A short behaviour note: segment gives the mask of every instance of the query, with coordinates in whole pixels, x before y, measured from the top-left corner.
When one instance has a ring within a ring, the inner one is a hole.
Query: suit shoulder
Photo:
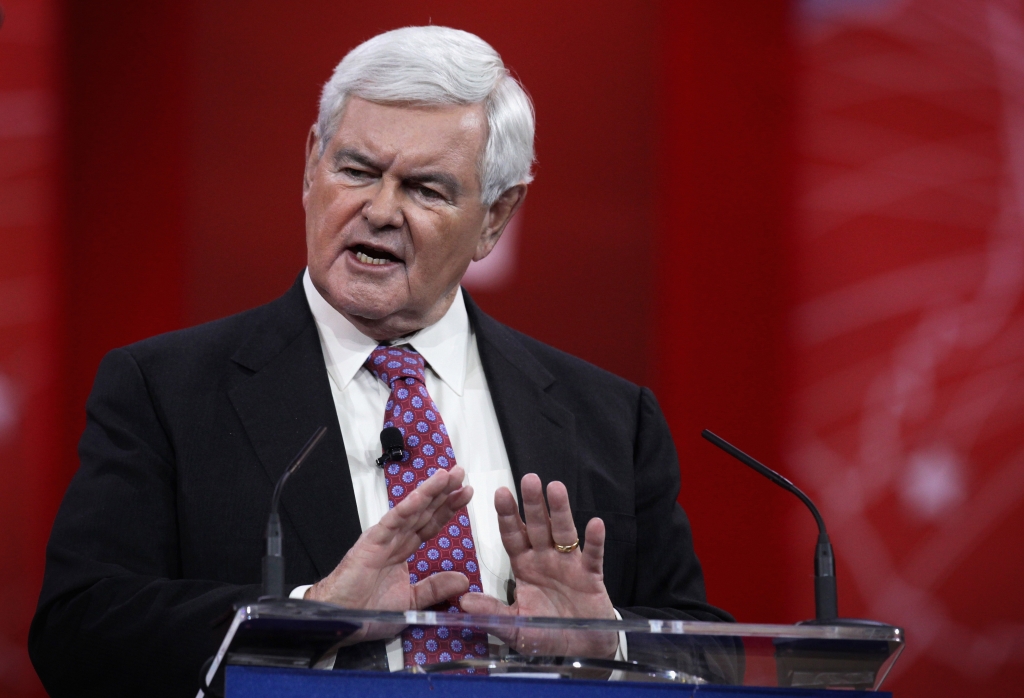
[[[508,328],[526,348],[532,354],[543,364],[555,373],[564,376],[568,375],[579,376],[589,381],[595,381],[610,388],[630,393],[635,393],[641,390],[641,386],[598,366],[576,356],[547,344],[516,330]]]
[[[261,306],[244,311],[236,314],[197,325],[160,334],[120,347],[138,360],[144,360],[161,354],[198,349],[206,351],[215,350],[220,344],[226,347],[232,344],[258,324]]]
[[[242,346],[255,340],[265,340],[263,335],[271,335],[277,339],[286,341],[300,332],[312,319],[300,284],[296,284],[284,295],[266,304],[232,315],[198,325],[157,335],[122,347],[146,373],[147,368],[158,369],[187,365],[197,368],[201,365],[220,364],[234,355]]]
[[[586,392],[602,394],[603,399],[615,398],[635,404],[643,388],[619,376],[571,354],[547,344],[497,321],[474,308],[478,336],[484,336],[487,341],[502,345],[512,345],[523,351],[563,386],[578,386]]]

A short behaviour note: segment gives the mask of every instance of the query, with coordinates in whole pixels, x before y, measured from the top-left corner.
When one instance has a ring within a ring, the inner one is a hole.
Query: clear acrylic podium
[[[355,611],[308,601],[276,601],[239,607],[216,656],[204,676],[208,688],[205,695],[244,696],[324,696],[360,694],[364,698],[421,693],[425,696],[521,696],[524,690],[553,698],[587,695],[592,698],[632,695],[638,690],[683,689],[684,695],[733,696],[813,696],[823,689],[878,690],[905,645],[902,629],[881,625],[764,625],[662,620],[607,620],[476,616],[439,612],[393,612]],[[415,667],[388,673],[386,663],[330,672],[339,649],[359,628],[370,625],[376,636],[395,636],[407,625],[444,626],[457,633],[468,627],[489,634],[488,656]],[[579,649],[601,644],[593,640],[625,637],[626,661],[586,656]]]

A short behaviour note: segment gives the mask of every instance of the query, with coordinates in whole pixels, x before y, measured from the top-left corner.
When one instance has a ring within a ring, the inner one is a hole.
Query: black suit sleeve
[[[198,687],[198,667],[215,651],[225,627],[212,627],[236,602],[254,599],[260,593],[258,585],[233,585],[181,577],[177,520],[178,500],[190,494],[178,490],[172,445],[142,374],[129,351],[113,350],[103,360],[87,405],[87,425],[79,446],[80,466],[59,509],[47,549],[44,583],[29,639],[30,657],[51,696],[74,695],[194,695]]]
[[[733,621],[729,614],[706,603],[703,577],[700,564],[694,552],[690,527],[686,514],[676,500],[680,489],[680,475],[678,459],[668,426],[653,394],[648,388],[641,388],[634,454],[635,509],[637,536],[637,552],[633,598],[628,606],[619,610],[625,616],[707,621]]]
[[[669,428],[653,394],[646,388],[641,388],[634,462],[637,529],[637,556],[634,597],[630,606],[617,608],[624,619],[631,618],[730,622],[734,620],[730,614],[707,603],[702,571],[694,550],[689,522],[677,499],[680,488],[680,473],[678,459]],[[627,642],[630,660],[673,668],[700,676],[715,683],[742,683],[744,664],[742,645],[739,641],[672,635],[646,635],[629,633]]]

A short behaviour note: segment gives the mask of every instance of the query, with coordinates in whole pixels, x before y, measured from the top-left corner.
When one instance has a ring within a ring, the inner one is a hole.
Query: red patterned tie
[[[449,469],[457,463],[449,436],[436,405],[431,399],[424,383],[424,360],[420,354],[410,348],[380,346],[367,358],[366,367],[379,379],[389,386],[391,391],[384,415],[384,427],[396,427],[403,433],[405,446],[401,462],[388,462],[384,468],[390,509],[439,469]],[[465,574],[470,582],[469,591],[482,592],[480,572],[467,509],[462,507],[434,538],[424,543],[408,560],[411,584],[441,571],[456,571]],[[463,628],[409,626],[403,632],[404,666],[486,657],[488,653],[486,634]],[[462,612],[457,598],[435,605],[431,610],[455,613]]]

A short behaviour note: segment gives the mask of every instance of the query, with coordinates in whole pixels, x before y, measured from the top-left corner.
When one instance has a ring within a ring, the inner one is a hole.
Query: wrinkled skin
[[[368,336],[385,341],[406,335],[438,321],[450,307],[469,262],[487,257],[525,196],[526,185],[512,187],[489,206],[482,203],[478,167],[486,140],[487,126],[483,105],[398,106],[377,104],[352,96],[322,156],[316,130],[309,134],[303,191],[309,275],[317,289],[328,302]],[[375,257],[381,264],[360,261],[359,251]]]

